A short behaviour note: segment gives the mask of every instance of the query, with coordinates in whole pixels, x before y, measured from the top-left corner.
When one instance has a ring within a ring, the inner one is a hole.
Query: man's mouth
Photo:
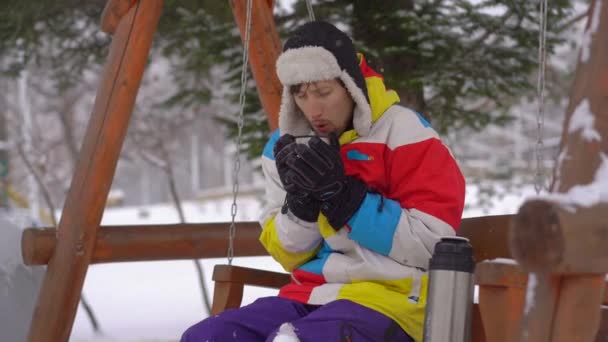
[[[330,127],[329,123],[325,122],[316,122],[318,123],[313,123],[313,125],[316,131],[320,133],[327,133],[329,132],[331,127]]]

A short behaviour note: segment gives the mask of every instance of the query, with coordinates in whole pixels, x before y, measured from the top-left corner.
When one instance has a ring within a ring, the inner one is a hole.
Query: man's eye
[[[325,92],[321,92],[320,91],[319,96],[324,97],[328,96],[331,92],[329,91]]]

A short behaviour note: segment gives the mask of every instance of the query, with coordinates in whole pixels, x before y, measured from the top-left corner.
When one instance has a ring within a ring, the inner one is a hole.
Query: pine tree
[[[530,76],[537,66],[538,2],[515,0],[444,1],[440,0],[388,0],[378,1],[356,0],[318,0],[313,2],[316,18],[329,21],[347,30],[372,67],[384,75],[387,85],[398,92],[403,104],[429,117],[434,127],[443,133],[465,127],[471,127],[478,130],[492,123],[500,124],[509,120],[506,110],[515,99],[533,89],[533,80]],[[171,59],[174,80],[180,89],[166,98],[165,105],[186,108],[208,103],[215,92],[207,81],[213,68],[222,67],[233,94],[232,102],[238,104],[242,49],[240,38],[228,1],[166,0],[153,51]],[[50,60],[61,85],[77,79],[84,65],[103,62],[109,37],[99,33],[97,25],[105,1],[97,0],[82,4],[72,0],[45,2],[23,0],[0,12],[0,58],[3,72],[15,75],[28,60]],[[242,147],[253,157],[258,157],[270,132],[256,92],[254,82],[249,74]],[[547,48],[549,54],[561,42],[559,33],[572,14],[574,0],[557,0],[549,2]],[[297,0],[291,13],[280,12],[275,16],[281,37],[286,37],[291,30],[308,19],[305,0]],[[229,134],[234,138],[237,111],[218,116],[218,120],[227,125]]]
[[[500,0],[467,1],[415,0],[389,0],[378,2],[359,0],[318,0],[315,6],[316,17],[347,26],[359,50],[365,54],[370,65],[384,76],[387,85],[399,93],[402,104],[430,117],[434,127],[443,133],[449,130],[470,127],[481,129],[491,123],[502,123],[509,119],[504,112],[515,98],[530,91],[533,87],[529,76],[537,66],[538,32],[538,1]],[[561,0],[551,2],[548,8],[547,37],[548,54],[561,42],[557,31],[572,13],[572,1]],[[295,7],[296,11],[292,17],[306,17],[305,0],[299,0]],[[489,100],[493,105],[480,107],[473,105],[483,99]]]

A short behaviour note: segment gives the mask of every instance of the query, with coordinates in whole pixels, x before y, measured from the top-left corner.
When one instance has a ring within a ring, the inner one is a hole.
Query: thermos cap
[[[475,266],[475,262],[473,258],[473,250],[468,239],[461,237],[443,237],[435,246],[433,255],[430,261],[429,270],[446,270],[473,273]]]

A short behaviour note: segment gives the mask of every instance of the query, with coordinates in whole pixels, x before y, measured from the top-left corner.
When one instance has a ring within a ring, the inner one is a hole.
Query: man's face
[[[337,79],[320,81],[302,84],[297,91],[293,94],[296,104],[303,113],[310,124],[317,134],[321,136],[325,136],[334,131],[338,136],[344,132],[352,121],[354,102],[352,98],[345,88]]]

